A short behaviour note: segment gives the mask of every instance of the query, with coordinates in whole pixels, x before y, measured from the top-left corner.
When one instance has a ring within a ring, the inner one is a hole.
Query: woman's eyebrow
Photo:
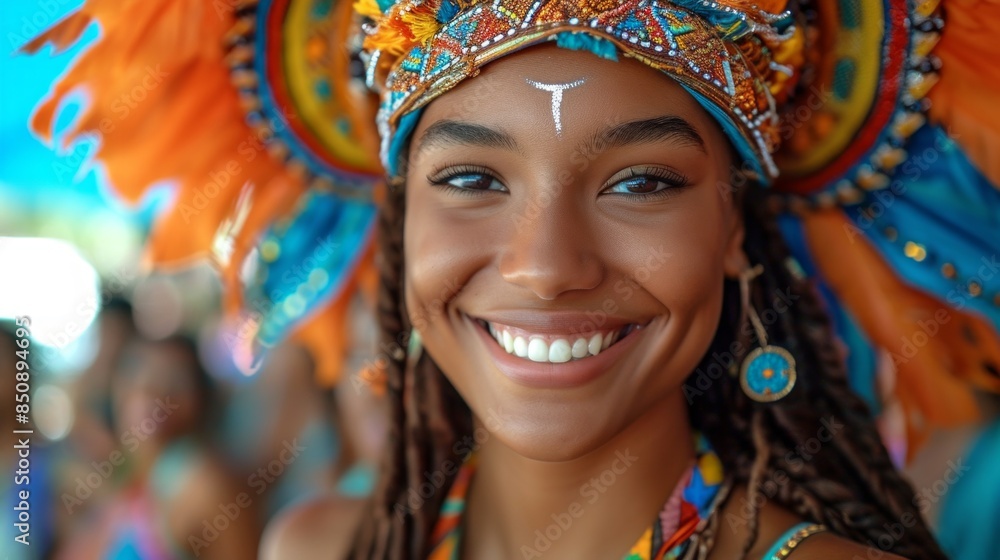
[[[502,149],[524,154],[515,138],[506,132],[482,125],[448,120],[442,120],[436,122],[427,128],[422,135],[417,146],[417,153],[433,146],[460,145],[469,145]]]
[[[676,116],[665,116],[648,119],[632,121],[616,125],[605,129],[594,135],[590,142],[592,147],[602,150],[624,147],[631,145],[661,142],[667,140],[675,140],[685,144],[691,145],[706,153],[705,142],[695,129],[688,121]]]

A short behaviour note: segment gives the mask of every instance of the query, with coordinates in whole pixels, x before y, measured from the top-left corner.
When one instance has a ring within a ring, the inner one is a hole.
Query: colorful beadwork
[[[351,86],[350,60],[334,48],[347,42],[353,32],[348,4],[325,0],[241,0],[240,16],[231,32],[227,61],[230,65],[233,83],[243,98],[248,122],[257,135],[249,140],[266,144],[271,154],[305,171],[312,187],[320,191],[333,191],[345,199],[371,201],[382,175],[379,163],[372,155],[378,140],[368,123],[376,111]]]
[[[514,51],[572,33],[580,33],[609,42],[621,52],[667,74],[706,97],[729,114],[756,157],[758,166],[771,177],[778,175],[771,154],[779,144],[777,100],[786,97],[795,69],[781,62],[797,57],[796,45],[801,46],[790,13],[770,13],[744,2],[681,1],[677,2],[643,1],[614,2],[551,0],[513,0],[476,3],[440,1],[405,1],[395,4],[371,26],[364,46],[370,51],[370,72],[374,85],[383,86],[378,122],[382,138],[381,156],[386,169],[394,169],[391,159],[393,139],[401,117],[422,107],[456,83],[475,74],[484,65]],[[443,22],[428,14],[440,14],[445,6],[465,7]]]
[[[805,50],[811,58],[809,65],[814,75],[806,89],[798,94],[782,116],[782,149],[774,156],[782,174],[775,188],[786,195],[785,203],[790,211],[801,212],[827,209],[862,202],[869,192],[890,188],[892,173],[909,158],[907,140],[927,122],[925,112],[929,105],[925,97],[933,84],[937,82],[941,61],[930,52],[940,38],[943,22],[937,0],[885,0],[881,1],[841,0],[823,4],[825,15],[810,25],[815,31],[806,35],[821,39],[824,45],[836,45],[830,49],[807,43]]]
[[[727,496],[733,480],[724,478],[721,461],[704,437],[698,433],[695,438],[696,446],[696,459],[680,479],[655,520],[624,556],[622,560],[675,560],[683,557],[697,544],[698,534],[712,519]],[[465,497],[476,468],[476,457],[473,453],[464,463],[443,504],[439,518],[432,535],[433,548],[427,560],[458,560],[462,535]]]
[[[769,402],[777,400],[788,394],[794,386],[796,379],[795,360],[786,349],[776,346],[769,345],[757,348],[748,354],[743,363],[740,378],[742,387],[748,396],[759,402]]]

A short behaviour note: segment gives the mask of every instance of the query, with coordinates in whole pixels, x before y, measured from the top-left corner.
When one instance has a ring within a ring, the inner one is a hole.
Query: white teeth
[[[528,345],[526,340],[523,337],[519,336],[514,338],[513,347],[514,353],[519,357],[528,357]]]
[[[561,339],[557,339],[550,345],[548,353],[548,361],[555,363],[559,363],[568,362],[572,357],[570,344],[565,340]]]
[[[621,338],[621,331],[603,333],[597,333],[589,338],[576,338],[572,343],[566,338],[556,338],[550,342],[543,338],[536,338],[521,336],[515,336],[503,328],[497,328],[491,323],[487,323],[488,331],[505,351],[511,354],[537,362],[564,363],[572,360],[585,358],[592,355],[596,356]]]
[[[594,355],[598,355],[602,349],[602,344],[603,340],[602,335],[598,333],[592,336],[588,343],[588,347],[590,354]]]
[[[532,338],[528,344],[528,358],[533,361],[540,362],[548,361],[549,353],[548,345],[544,340],[536,338]]]

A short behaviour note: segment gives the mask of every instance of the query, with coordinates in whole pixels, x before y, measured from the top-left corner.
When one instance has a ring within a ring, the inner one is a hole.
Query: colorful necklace
[[[712,542],[702,542],[700,537],[705,528],[716,523],[718,510],[727,497],[733,481],[723,476],[721,461],[703,436],[696,434],[696,458],[681,478],[656,518],[621,560],[687,560],[705,557]],[[432,534],[433,549],[427,560],[458,560],[463,529],[462,521],[465,509],[465,500],[469,485],[476,468],[477,460],[474,454],[469,455],[461,468],[443,504],[438,521]]]

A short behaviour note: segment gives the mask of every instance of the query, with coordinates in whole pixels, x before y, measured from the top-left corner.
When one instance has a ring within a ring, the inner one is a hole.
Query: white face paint
[[[534,87],[552,94],[551,104],[556,133],[557,137],[561,138],[562,129],[561,116],[561,106],[564,90],[573,88],[584,84],[585,80],[580,79],[570,83],[560,84],[547,84],[528,79],[525,81]]]

